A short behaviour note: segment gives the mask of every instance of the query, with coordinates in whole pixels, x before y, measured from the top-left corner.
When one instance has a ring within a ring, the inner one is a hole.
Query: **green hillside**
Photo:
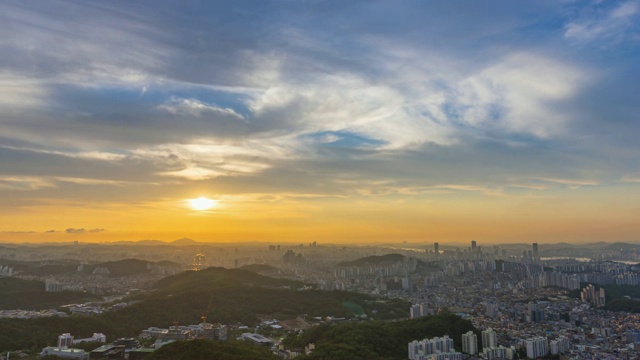
[[[125,260],[112,261],[90,265],[85,265],[83,273],[91,273],[98,267],[109,269],[109,277],[119,277],[136,275],[150,272],[149,265],[158,265],[168,267],[178,267],[180,265],[166,261],[159,263],[155,263],[143,260],[135,259],[123,259]]]
[[[2,277],[0,280],[0,309],[13,309],[36,310],[56,308],[62,305],[93,300],[97,299],[100,297],[87,293],[66,291],[60,292],[46,292],[44,282],[33,280],[27,280],[11,277]]]
[[[176,321],[183,323],[197,321],[204,312],[214,322],[252,324],[258,322],[258,315],[267,315],[281,319],[294,318],[300,315],[351,317],[353,306],[346,306],[342,303],[357,303],[369,317],[384,319],[403,318],[410,303],[399,300],[378,301],[374,298],[366,295],[341,291],[297,290],[305,285],[300,282],[263,276],[247,270],[216,268],[210,268],[199,272],[190,271],[162,279],[154,285],[155,290],[140,297],[141,302],[112,314],[107,314],[108,317],[137,320],[144,324],[153,323],[164,326]]]
[[[166,327],[177,321],[182,324],[200,323],[202,314],[207,314],[208,321],[229,324],[241,323],[250,325],[258,323],[260,314],[284,320],[294,318],[300,315],[350,317],[364,312],[369,318],[390,319],[405,317],[410,304],[401,300],[381,300],[362,294],[338,291],[296,290],[303,284],[295,281],[270,278],[245,270],[232,270],[221,268],[210,268],[199,272],[186,272],[160,280],[153,291],[136,297],[139,302],[116,312],[110,312],[93,318],[75,317],[70,318],[22,319],[10,319],[0,320],[0,351],[42,347],[52,344],[60,333],[70,332],[78,336],[89,336],[94,332],[103,332],[109,339],[125,336],[138,336],[142,329],[152,326]]]
[[[269,348],[252,345],[245,342],[234,341],[224,342],[204,340],[193,340],[172,343],[164,346],[150,355],[146,356],[144,360],[205,360],[214,359],[237,360],[278,360],[279,358],[271,353]]]
[[[299,335],[293,334],[285,338],[284,342],[288,348],[302,348],[310,343],[314,343],[317,349],[311,354],[297,359],[303,360],[366,360],[370,359],[385,360],[403,359],[407,357],[407,345],[410,341],[447,335],[454,340],[456,349],[461,350],[461,335],[469,331],[475,331],[480,338],[481,334],[469,321],[452,314],[442,314],[424,318],[393,322],[383,322],[377,321],[357,323],[333,324],[324,324],[310,329]]]

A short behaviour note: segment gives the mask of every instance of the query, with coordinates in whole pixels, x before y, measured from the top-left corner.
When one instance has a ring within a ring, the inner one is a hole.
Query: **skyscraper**
[[[533,359],[546,356],[548,353],[548,343],[546,338],[542,337],[534,337],[536,338],[527,339],[526,342],[527,357]]]
[[[436,256],[440,255],[439,254],[439,243],[435,242],[437,243],[434,243],[434,251]]]
[[[533,251],[533,259],[534,261],[538,261],[539,260],[538,243],[533,243],[532,249]]]
[[[471,249],[473,253],[475,253],[477,249],[477,242],[474,240],[472,240],[471,243]]]
[[[478,350],[477,343],[477,335],[471,331],[468,332],[462,335],[462,349],[463,353],[471,354],[472,355],[477,354]]]
[[[482,331],[482,343],[483,349],[494,348],[492,347],[497,347],[497,335],[495,331],[491,328],[487,328],[486,330]]]

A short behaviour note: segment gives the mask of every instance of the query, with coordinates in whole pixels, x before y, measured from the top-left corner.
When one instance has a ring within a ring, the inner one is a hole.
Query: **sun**
[[[190,206],[193,210],[200,211],[208,210],[216,206],[218,202],[219,201],[211,199],[204,197],[198,197],[200,198],[190,199],[187,200]]]

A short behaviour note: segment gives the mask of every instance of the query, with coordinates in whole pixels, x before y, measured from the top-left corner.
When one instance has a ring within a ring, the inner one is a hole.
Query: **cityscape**
[[[339,326],[387,321],[401,322],[439,317],[446,313],[470,322],[471,330],[456,335],[445,333],[406,341],[404,358],[412,360],[437,359],[528,359],[547,358],[572,359],[640,359],[636,346],[640,341],[640,315],[636,314],[640,287],[640,246],[631,244],[592,244],[574,247],[582,250],[578,258],[567,255],[577,251],[564,244],[521,244],[489,245],[473,240],[464,248],[435,243],[421,246],[417,244],[350,246],[314,243],[304,244],[228,244],[223,246],[182,239],[172,243],[140,244],[135,242],[111,244],[2,245],[0,256],[0,266],[4,269],[3,278],[39,283],[43,301],[47,294],[75,293],[96,296],[93,301],[65,304],[46,309],[36,302],[33,309],[24,307],[0,309],[0,319],[20,319],[26,321],[55,317],[82,320],[107,316],[145,303],[144,293],[154,293],[160,280],[175,278],[182,274],[203,274],[212,269],[246,270],[272,278],[296,282],[285,286],[288,292],[358,293],[376,300],[393,299],[401,303],[386,318],[372,309],[351,310],[346,315],[328,312],[320,313],[261,314],[252,321],[229,321],[216,317],[216,302],[210,302],[190,324],[177,322],[146,322],[132,337],[108,338],[109,329],[95,328],[89,333],[60,332],[35,355],[79,359],[124,357],[132,359],[142,358],[171,343],[203,338],[218,342],[238,341],[269,350],[272,355],[283,359],[311,357],[316,349],[322,349],[321,340],[294,347],[286,337],[312,331],[321,325]],[[28,349],[11,349],[4,346],[2,350],[28,356]],[[119,260],[123,249],[138,259]],[[279,287],[268,285],[269,291],[284,291]],[[83,343],[93,345],[85,348],[74,347]]]
[[[396,1],[392,0],[137,0],[0,0],[0,360],[122,359],[165,360],[473,360],[477,359],[640,360],[640,32],[640,0],[481,1],[465,0]]]

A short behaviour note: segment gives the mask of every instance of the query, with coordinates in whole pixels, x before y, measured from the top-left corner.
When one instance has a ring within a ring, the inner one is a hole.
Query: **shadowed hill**
[[[239,268],[239,269],[246,270],[258,273],[263,272],[271,272],[278,271],[278,268],[275,267],[270,265],[262,264],[252,264],[250,265],[246,265]]]
[[[2,277],[0,280],[0,309],[11,309],[38,310],[54,308],[65,304],[88,301],[97,299],[100,297],[87,293],[66,291],[60,292],[46,292],[44,282],[33,280],[27,280],[11,277]]]
[[[162,279],[155,284],[153,292],[139,297],[142,302],[121,311],[117,316],[146,317],[153,319],[160,325],[167,325],[176,320],[182,322],[196,321],[205,312],[212,321],[227,323],[241,322],[246,323],[256,323],[260,314],[269,315],[280,319],[294,318],[302,314],[313,316],[329,316],[350,317],[354,314],[349,306],[343,304],[354,303],[360,306],[369,317],[384,318],[399,318],[404,316],[410,303],[400,300],[388,300],[381,302],[369,296],[362,294],[338,291],[298,290],[305,285],[301,282],[264,276],[246,270],[218,268],[210,268],[197,272],[189,271]],[[173,309],[169,314],[165,309]]]

